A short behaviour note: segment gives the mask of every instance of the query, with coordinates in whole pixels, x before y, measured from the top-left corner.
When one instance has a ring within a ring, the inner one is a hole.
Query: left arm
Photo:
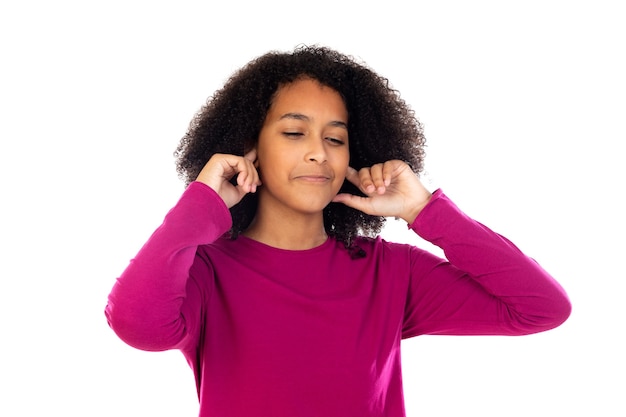
[[[350,169],[346,178],[365,193],[367,197],[339,194],[334,200],[372,215],[401,217],[423,238],[443,249],[448,260],[438,259],[428,253],[414,259],[412,285],[420,288],[410,291],[405,321],[404,338],[420,334],[496,334],[517,335],[535,333],[556,327],[566,320],[571,310],[570,302],[561,286],[533,260],[525,255],[508,240],[462,213],[440,190],[431,195],[407,165],[400,161],[390,161],[357,171]]]
[[[440,259],[420,251],[414,251],[411,281],[406,306],[403,336],[408,337],[423,334],[476,335],[521,335],[541,332],[557,327],[567,319],[571,310],[570,302],[564,290],[538,263],[520,251],[512,242],[464,214],[464,213],[438,189],[410,227],[423,238],[443,249],[447,259]]]

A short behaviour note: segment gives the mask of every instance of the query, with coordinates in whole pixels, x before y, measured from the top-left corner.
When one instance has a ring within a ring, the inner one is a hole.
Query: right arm
[[[213,272],[210,263],[202,260],[196,256],[198,246],[211,243],[225,233],[231,226],[229,207],[238,203],[247,192],[254,192],[259,184],[258,175],[253,165],[254,152],[243,157],[215,154],[206,165],[195,182],[191,183],[175,206],[169,211],[161,225],[156,230],[117,280],[108,298],[105,314],[109,325],[124,342],[142,350],[162,350],[180,348],[195,343],[200,325],[200,313],[203,301],[208,297],[211,289],[210,284],[197,282],[190,278],[190,269],[195,276],[211,278]],[[237,185],[232,185],[228,180],[238,174]]]
[[[178,348],[193,342],[190,338],[194,338],[199,325],[200,306],[211,286],[201,286],[188,279],[192,263],[199,274],[209,277],[213,273],[209,264],[195,263],[197,246],[213,242],[230,228],[231,221],[228,209],[212,189],[199,182],[192,182],[173,209],[169,211],[164,220],[132,260],[115,283],[109,295],[105,313],[109,325],[124,342],[139,349],[155,351]]]

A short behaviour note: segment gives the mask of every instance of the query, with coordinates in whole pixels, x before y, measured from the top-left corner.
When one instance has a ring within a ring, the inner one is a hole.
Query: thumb
[[[367,197],[363,197],[351,194],[345,193],[340,193],[335,196],[332,201],[336,203],[341,203],[347,206],[358,210],[363,212],[367,214],[372,214],[371,211],[372,208],[371,204],[371,200]]]

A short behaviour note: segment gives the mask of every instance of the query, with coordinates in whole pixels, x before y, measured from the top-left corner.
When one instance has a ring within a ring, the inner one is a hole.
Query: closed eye
[[[283,132],[283,135],[290,137],[296,137],[303,136],[304,134],[300,132],[292,132],[286,131],[288,132]]]
[[[332,143],[336,145],[342,145],[346,143],[342,140],[337,138],[330,137],[328,137],[325,139]]]

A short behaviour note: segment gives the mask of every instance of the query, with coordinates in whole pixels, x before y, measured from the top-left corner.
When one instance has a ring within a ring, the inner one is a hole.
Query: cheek
[[[341,165],[341,172],[344,178],[350,163],[350,155],[349,151],[346,151],[342,157],[340,165]]]
[[[270,168],[275,165],[276,156],[274,155],[275,151],[268,149],[266,146],[260,145],[257,148],[257,155],[256,166],[262,169],[266,169]]]
[[[339,183],[339,187],[342,185],[345,179],[347,172],[349,164],[349,155],[347,152],[345,156],[344,154],[339,160],[335,167],[336,178],[338,183]]]
[[[348,169],[349,161],[345,161],[347,162],[343,165],[342,165],[341,169],[337,171],[337,175],[343,180],[346,177]]]

